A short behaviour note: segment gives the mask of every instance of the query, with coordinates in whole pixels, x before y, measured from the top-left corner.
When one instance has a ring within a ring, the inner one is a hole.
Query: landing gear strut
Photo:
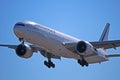
[[[24,38],[19,38],[19,41],[23,43],[20,44],[24,44]]]
[[[19,40],[20,42],[24,40],[23,38],[19,38]]]
[[[85,66],[88,67],[88,62],[84,59],[83,55],[81,58],[83,59],[79,60],[81,59],[78,59],[78,63],[83,67]]]
[[[55,68],[55,64],[51,61],[52,55],[53,54],[48,52],[50,51],[45,50],[41,50],[40,53],[49,60],[45,61],[47,60],[44,61],[44,65],[48,67],[48,68],[52,68],[50,67]]]
[[[44,66],[45,64],[48,68],[52,68],[50,67],[55,68],[55,65],[49,58],[48,61],[44,61]]]

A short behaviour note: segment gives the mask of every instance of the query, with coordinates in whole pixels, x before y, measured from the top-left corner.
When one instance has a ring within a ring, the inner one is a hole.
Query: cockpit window
[[[16,26],[25,26],[25,24],[21,23],[17,23]]]

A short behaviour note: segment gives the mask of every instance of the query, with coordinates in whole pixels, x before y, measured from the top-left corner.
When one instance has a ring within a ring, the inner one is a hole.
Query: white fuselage
[[[14,27],[14,31],[15,35],[19,38],[24,38],[25,40],[25,41],[38,46],[48,51],[49,52],[53,53],[54,55],[63,56],[61,57],[71,58],[78,59],[80,58],[79,55],[78,55],[73,52],[72,52],[66,48],[61,44],[64,42],[70,42],[72,43],[80,41],[79,39],[73,37],[62,33],[53,29],[51,29],[42,25],[32,22],[26,21],[28,22],[19,22],[25,25],[15,25]],[[108,60],[103,56],[104,54],[104,52],[101,53],[102,50],[100,49],[97,50],[101,52],[98,53],[98,55],[92,56],[85,59],[89,62],[87,63],[96,63]]]

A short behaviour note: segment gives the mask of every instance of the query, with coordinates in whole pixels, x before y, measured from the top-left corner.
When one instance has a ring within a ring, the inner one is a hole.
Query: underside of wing
[[[1,47],[7,47],[15,50],[16,49],[18,45],[14,45],[4,44],[0,44]],[[40,48],[34,45],[29,45],[31,48],[33,52],[37,52]]]
[[[48,51],[45,49],[35,45],[29,45],[32,50],[32,52],[36,52],[39,51],[41,53],[41,55],[43,55],[44,57],[49,57],[47,56],[48,53],[50,55],[50,58],[60,59],[61,58],[60,56],[57,56],[49,52],[45,52],[45,51]],[[16,49],[18,45],[0,44],[1,47],[7,47],[7,48],[10,48],[16,50]],[[44,51],[44,52],[43,52]]]
[[[89,42],[96,48],[102,48],[106,49],[115,48],[120,46],[120,40],[108,40],[110,41],[106,41],[98,42],[100,41],[96,42]]]
[[[40,50],[41,55],[45,56],[44,57],[57,59],[61,59],[61,56],[55,55],[49,52],[47,52],[44,50]]]
[[[11,48],[12,49],[16,49],[17,47],[17,45],[10,45],[4,44],[0,44],[0,46],[5,47]]]
[[[56,55],[52,54],[54,53],[48,52],[49,51],[45,49],[38,46],[32,45],[31,44],[32,49],[36,51],[39,51],[41,54],[42,55],[45,57],[50,58],[48,57],[56,59],[61,59],[61,56]]]

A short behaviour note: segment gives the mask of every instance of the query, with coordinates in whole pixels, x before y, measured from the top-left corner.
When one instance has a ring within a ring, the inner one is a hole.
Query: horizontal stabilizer
[[[108,58],[113,57],[120,57],[120,54],[110,54],[108,55],[104,55]]]
[[[106,49],[115,48],[120,46],[120,40],[110,40],[108,41],[96,42],[89,42],[96,48],[102,48]]]

